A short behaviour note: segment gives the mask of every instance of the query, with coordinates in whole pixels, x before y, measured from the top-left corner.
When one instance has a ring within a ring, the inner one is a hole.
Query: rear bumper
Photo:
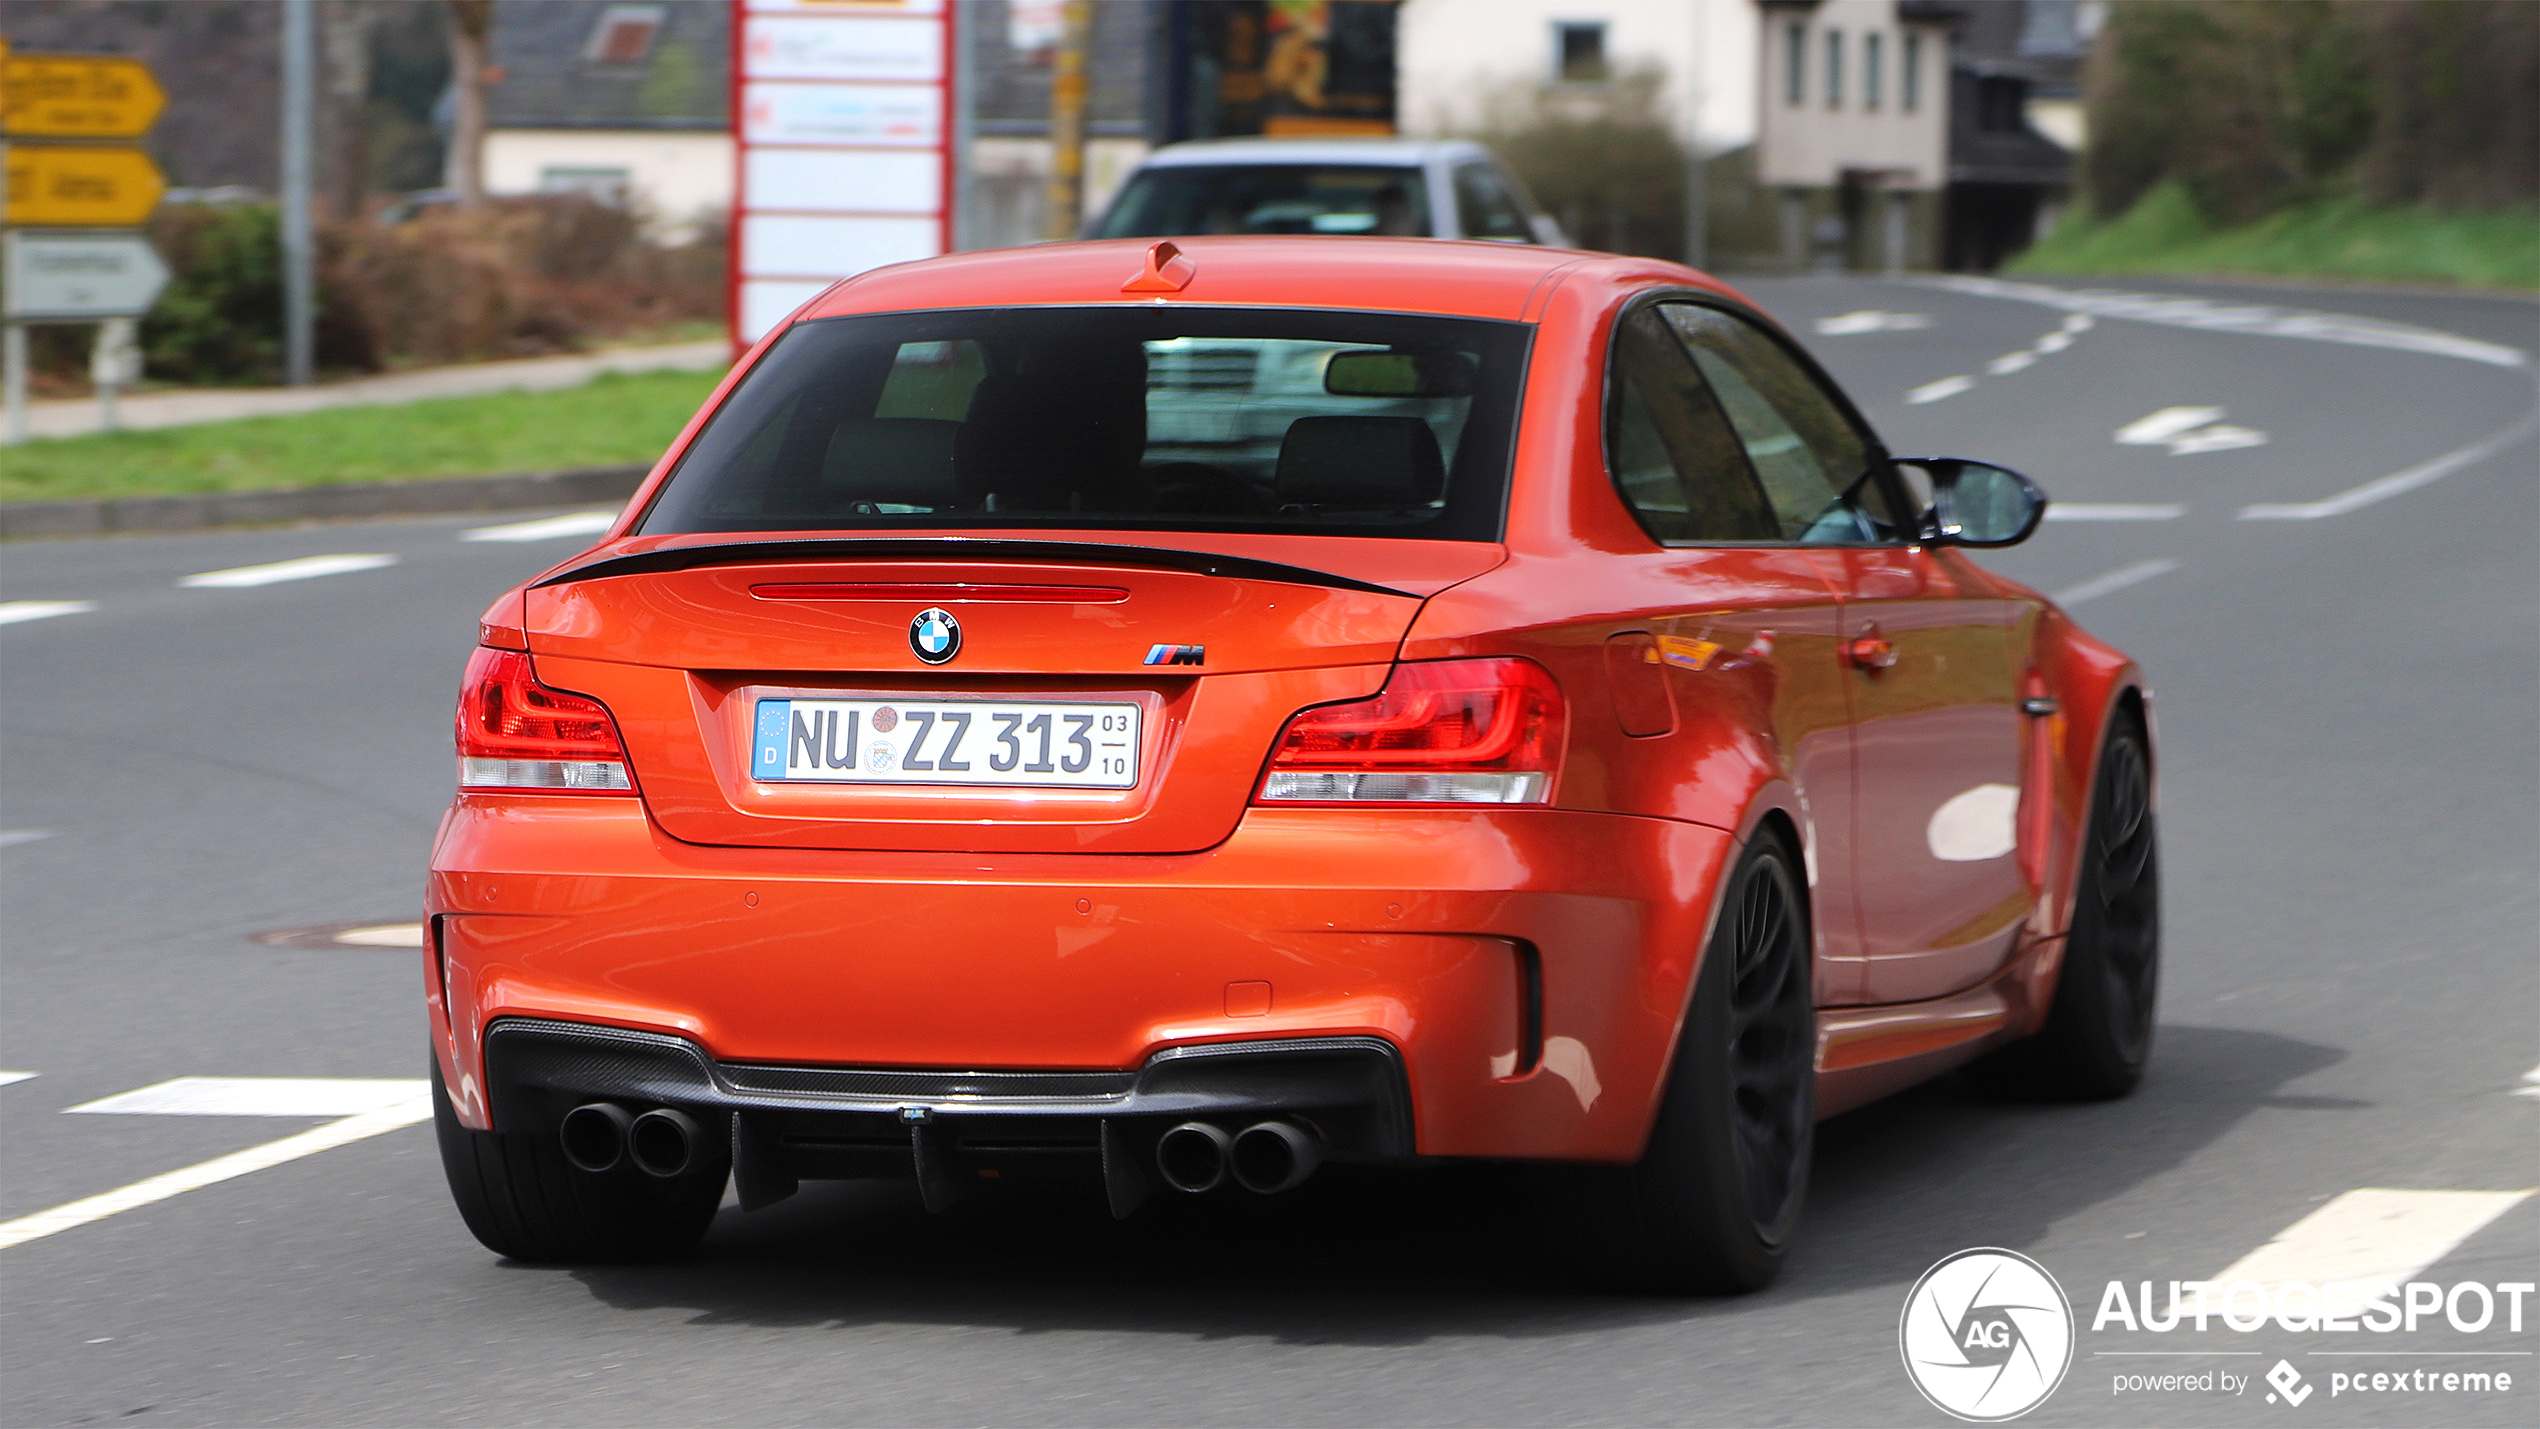
[[[668,839],[631,799],[471,793],[456,801],[438,839],[427,897],[434,935],[425,953],[436,1046],[460,1119],[480,1129],[509,1123],[500,1067],[488,1078],[487,1030],[505,1018],[662,1034],[694,1052],[687,1086],[712,1091],[702,1109],[770,1108],[784,1078],[977,1075],[993,1068],[1128,1078],[1122,1096],[1191,1049],[1354,1038],[1396,1057],[1410,1126],[1406,1142],[1369,1142],[1369,1153],[1625,1160],[1639,1154],[1731,836],[1696,824],[1546,809],[1415,812],[1254,810],[1224,845],[1192,855],[980,855],[705,848]],[[1097,1116],[1096,1106],[1062,1113],[1044,1098],[998,1116]],[[940,1099],[970,1115],[986,1110],[966,1091]]]
[[[553,1137],[572,1108],[601,1100],[638,1112],[667,1105],[730,1139],[744,1207],[780,1199],[804,1179],[917,1178],[932,1203],[984,1178],[1068,1182],[1103,1187],[1123,1215],[1158,1189],[1151,1171],[1157,1140],[1172,1125],[1200,1118],[1233,1130],[1272,1116],[1306,1123],[1332,1158],[1366,1162],[1406,1161],[1414,1155],[1408,1092],[1400,1056],[1390,1043],[1371,1038],[1278,1039],[1164,1049],[1134,1071],[970,1073],[720,1063],[681,1037],[588,1025],[507,1017],[490,1026],[486,1040],[487,1081],[498,1124],[521,1134]]]

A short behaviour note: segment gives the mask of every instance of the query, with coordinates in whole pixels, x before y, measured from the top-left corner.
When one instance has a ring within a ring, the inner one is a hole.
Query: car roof
[[[876,269],[834,286],[803,311],[806,318],[877,312],[1021,305],[1149,303],[1153,302],[1421,312],[1513,320],[1530,319],[1529,302],[1547,276],[1569,265],[1611,260],[1606,256],[1521,244],[1423,238],[1278,235],[1219,235],[1169,239],[1195,270],[1185,287],[1167,294],[1123,291],[1123,285],[1144,273],[1155,238],[1066,242],[965,253]]]
[[[1274,137],[1187,141],[1161,148],[1148,155],[1139,167],[1228,166],[1311,164],[1417,167],[1434,160],[1490,157],[1487,150],[1471,141],[1397,138],[1311,137]]]

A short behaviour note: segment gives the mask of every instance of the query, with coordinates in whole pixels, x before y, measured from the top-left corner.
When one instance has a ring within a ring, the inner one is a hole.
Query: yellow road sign
[[[0,59],[0,130],[11,136],[109,138],[137,137],[147,131],[165,106],[165,95],[148,68],[137,60],[106,56],[33,55],[19,54]]]
[[[37,147],[13,145],[7,149],[6,224],[123,228],[141,223],[155,207],[165,187],[162,174],[146,152],[131,147]]]

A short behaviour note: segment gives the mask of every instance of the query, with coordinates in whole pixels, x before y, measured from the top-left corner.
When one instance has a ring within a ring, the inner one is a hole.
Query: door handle
[[[1845,648],[1848,658],[1855,667],[1866,670],[1882,670],[1895,666],[1898,656],[1892,643],[1873,629],[1849,641]]]

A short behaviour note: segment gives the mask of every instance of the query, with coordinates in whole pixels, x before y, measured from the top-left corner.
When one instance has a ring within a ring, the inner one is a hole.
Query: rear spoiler
[[[1176,570],[1214,576],[1316,586],[1416,599],[1412,593],[1292,565],[1212,553],[1146,546],[951,537],[753,541],[685,546],[599,559],[555,572],[531,584],[533,589],[567,582],[733,565],[804,561],[1029,560]]]

